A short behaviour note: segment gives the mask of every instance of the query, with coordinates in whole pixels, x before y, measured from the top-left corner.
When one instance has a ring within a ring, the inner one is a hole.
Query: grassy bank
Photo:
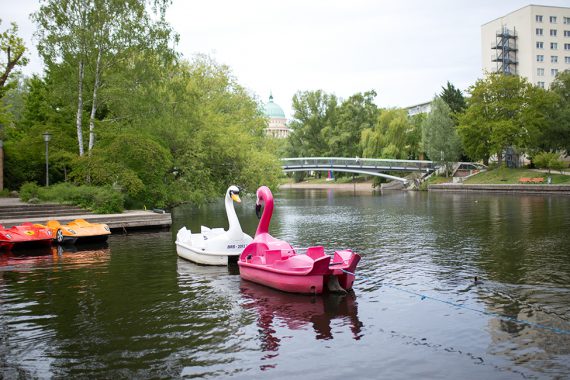
[[[544,178],[544,183],[546,183],[547,178],[551,176],[551,184],[570,184],[570,175],[564,175],[552,172],[550,174],[522,168],[520,169],[515,169],[503,168],[501,169],[496,169],[482,172],[464,181],[464,183],[469,184],[518,184],[521,177],[522,178]]]
[[[497,169],[485,171],[466,179],[463,183],[468,184],[518,184],[521,177],[522,178],[543,178],[545,185],[549,176],[551,177],[551,183],[554,184],[570,185],[570,175],[564,175],[559,173],[551,172],[550,174],[529,169],[522,168],[520,169],[515,169],[503,168],[501,169]],[[453,181],[453,177],[432,176],[420,186],[422,190],[426,190],[429,185],[448,183]]]

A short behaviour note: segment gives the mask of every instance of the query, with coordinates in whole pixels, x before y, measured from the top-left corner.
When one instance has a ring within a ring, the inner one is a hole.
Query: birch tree
[[[83,127],[83,114],[85,106],[84,100],[87,74],[86,70],[90,70],[89,77],[91,92],[90,102],[88,151],[91,152],[95,143],[95,123],[97,111],[100,104],[100,91],[105,84],[105,76],[108,71],[120,65],[137,50],[157,48],[169,51],[169,41],[175,41],[176,37],[164,19],[164,14],[169,0],[157,0],[150,2],[143,0],[46,0],[33,17],[39,28],[37,35],[39,39],[38,51],[49,67],[75,62],[77,69],[76,73],[77,103],[76,124],[79,155],[84,156]],[[159,21],[152,20],[146,9],[153,9]]]

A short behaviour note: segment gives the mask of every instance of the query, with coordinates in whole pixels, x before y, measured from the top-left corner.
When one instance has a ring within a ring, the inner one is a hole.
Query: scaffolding
[[[517,54],[518,51],[516,29],[510,30],[507,27],[503,26],[501,30],[496,33],[496,40],[491,48],[497,51],[492,57],[492,61],[497,63],[497,72],[500,72],[504,74],[517,74],[517,65],[518,67]]]

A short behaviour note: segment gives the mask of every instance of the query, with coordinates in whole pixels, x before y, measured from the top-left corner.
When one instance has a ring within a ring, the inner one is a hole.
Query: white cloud
[[[374,89],[379,94],[375,102],[382,107],[403,107],[430,100],[448,80],[460,89],[465,89],[481,76],[480,28],[482,24],[529,4],[524,0],[481,0],[476,2],[456,0],[351,1],[301,0],[278,1],[274,0],[258,0],[232,1],[228,0],[198,1],[174,0],[167,13],[168,20],[180,35],[179,50],[187,59],[198,53],[207,53],[220,62],[229,66],[240,83],[264,102],[272,91],[276,102],[283,107],[287,115],[291,116],[291,99],[295,92],[321,89],[345,98],[355,93]],[[4,28],[9,21],[16,21],[29,44],[34,28],[27,15],[39,7],[35,0],[0,0]],[[41,72],[41,60],[33,55],[28,72]],[[532,3],[560,6],[568,6],[568,0],[538,1]]]

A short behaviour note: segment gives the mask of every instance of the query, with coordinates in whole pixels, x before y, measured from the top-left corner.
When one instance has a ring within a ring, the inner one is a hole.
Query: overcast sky
[[[378,93],[376,104],[381,107],[405,107],[431,100],[448,80],[463,91],[481,77],[481,55],[480,26],[485,23],[529,4],[520,0],[395,0],[391,1],[373,0],[277,0],[208,1],[174,0],[167,14],[168,20],[181,37],[177,49],[187,59],[198,53],[208,54],[218,62],[228,65],[240,84],[259,99],[266,101],[271,90],[276,101],[291,117],[291,99],[296,92],[321,89],[342,98],[373,89]],[[28,15],[39,7],[36,0],[0,0],[1,31],[12,21],[17,22],[28,46],[36,44],[31,38],[35,28]],[[42,72],[42,63],[34,51],[30,54],[31,62],[24,71],[28,74]],[[532,4],[570,6],[570,0],[536,1]]]

